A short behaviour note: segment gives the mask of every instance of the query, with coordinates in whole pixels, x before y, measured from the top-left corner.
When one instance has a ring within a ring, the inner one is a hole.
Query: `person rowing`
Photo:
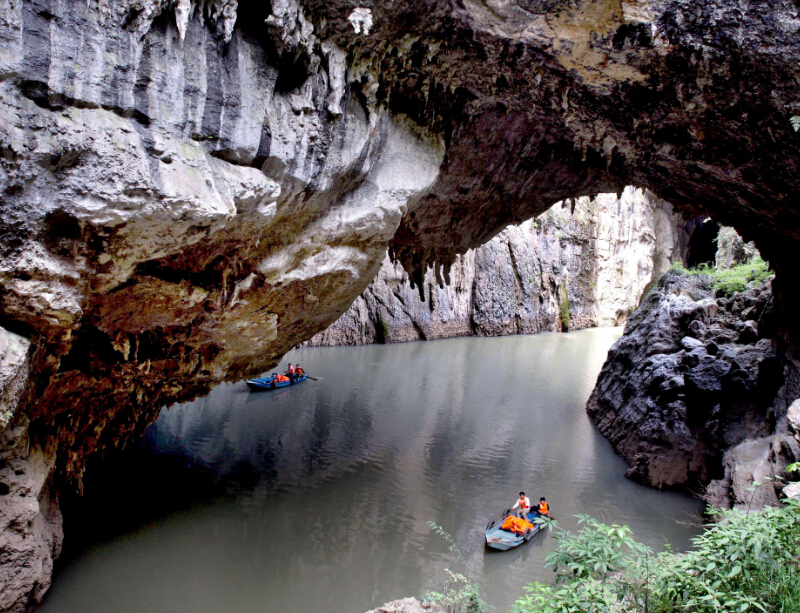
[[[511,510],[519,508],[519,511],[516,512],[517,517],[525,519],[525,515],[530,512],[530,507],[531,505],[530,500],[523,491],[520,491],[518,499]]]

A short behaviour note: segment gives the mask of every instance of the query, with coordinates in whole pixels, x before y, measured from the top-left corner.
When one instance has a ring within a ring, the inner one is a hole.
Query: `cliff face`
[[[662,274],[672,262],[684,262],[693,225],[685,223],[672,207],[645,190],[628,187],[620,195],[608,194],[559,203],[536,219],[506,229],[488,243],[457,258],[450,271],[450,284],[440,285],[433,270],[427,270],[424,283],[426,301],[422,301],[402,267],[386,257],[373,283],[333,325],[308,341],[313,346],[435,339],[466,335],[489,336],[602,326],[621,325],[636,308],[645,288]],[[566,299],[569,318],[562,321],[562,305]]]
[[[0,2],[0,190],[0,337],[11,340],[1,345],[3,418],[0,539],[0,589],[0,610],[23,610],[47,590],[53,558],[61,548],[57,487],[79,487],[86,457],[140,436],[162,405],[204,394],[221,380],[268,369],[284,352],[338,318],[374,275],[410,199],[423,192],[435,178],[444,153],[441,139],[347,92],[344,50],[315,36],[298,5],[276,5],[271,25],[235,28],[237,3]]]
[[[623,336],[611,349],[587,405],[588,414],[631,467],[627,476],[656,487],[701,487],[724,477],[727,483],[711,483],[708,500],[720,506],[747,500],[751,483],[742,474],[732,488],[731,472],[762,471],[756,477],[779,475],[788,463],[800,459],[800,448],[788,432],[788,405],[797,395],[797,367],[772,337],[775,330],[773,297],[769,283],[734,294],[733,298],[715,297],[710,276],[690,275],[668,272],[628,322]],[[762,491],[757,506],[776,501],[780,483],[774,488]]]
[[[3,469],[0,524],[0,561],[0,609],[20,611],[34,604],[47,587],[52,556],[58,552],[57,491],[78,486],[87,455],[131,441],[154,419],[160,406],[202,394],[218,383],[269,369],[287,350],[329,326],[365,290],[389,248],[415,282],[421,285],[427,265],[443,276],[456,257],[488,241],[506,226],[539,215],[556,202],[636,185],[649,189],[688,216],[704,212],[755,240],[777,271],[775,312],[786,314],[799,286],[793,266],[800,230],[798,206],[800,146],[788,118],[800,111],[798,9],[791,0],[687,2],[676,0],[463,1],[457,2],[307,0],[302,7],[292,0],[0,0],[0,323],[3,338],[0,383]],[[795,317],[777,319],[787,338],[796,338]],[[591,316],[575,309],[575,324]]]

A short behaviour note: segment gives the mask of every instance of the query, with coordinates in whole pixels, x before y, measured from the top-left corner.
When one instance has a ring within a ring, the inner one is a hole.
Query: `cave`
[[[717,237],[719,233],[719,225],[712,220],[707,219],[694,220],[687,223],[690,228],[690,236],[687,248],[686,267],[695,268],[702,264],[708,266],[714,266],[717,249]]]
[[[782,399],[768,419],[781,421],[800,390],[796,369],[798,329],[792,310],[800,286],[794,261],[800,236],[800,141],[792,124],[799,112],[797,6],[778,0],[743,7],[726,0],[691,6],[671,0],[611,3],[589,1],[419,3],[283,2],[48,2],[24,0],[0,7],[0,254],[0,474],[5,540],[18,555],[0,557],[0,573],[20,578],[0,599],[0,611],[21,611],[41,601],[62,542],[59,492],[80,491],[87,465],[142,437],[162,407],[203,397],[218,385],[272,370],[289,350],[329,328],[371,284],[386,257],[422,291],[446,285],[455,266],[469,252],[567,201],[623,192],[629,185],[647,191],[693,224],[684,265],[713,263],[719,227],[730,227],[756,245],[775,273],[769,305],[754,298],[746,307],[763,318],[778,361],[786,367]],[[509,318],[509,330],[526,331],[540,325],[534,319]],[[553,292],[530,293],[530,304],[546,310]],[[464,325],[479,332],[492,326],[476,319]],[[570,328],[581,327],[582,312],[572,309]],[[732,313],[747,300],[726,298]],[[618,324],[629,314],[613,312]]]

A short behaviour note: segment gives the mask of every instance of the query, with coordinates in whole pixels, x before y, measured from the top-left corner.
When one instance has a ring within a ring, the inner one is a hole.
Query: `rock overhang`
[[[798,143],[788,118],[800,112],[798,10],[790,1],[688,3],[677,0],[465,2],[310,2],[234,0],[118,2],[29,0],[0,6],[0,158],[3,201],[0,207],[0,324],[31,339],[29,380],[20,393],[35,430],[58,443],[60,476],[79,480],[86,455],[123,443],[144,429],[161,405],[203,394],[217,383],[271,367],[286,351],[334,321],[369,283],[388,247],[417,279],[428,265],[446,269],[455,256],[566,198],[624,189],[629,183],[648,188],[688,214],[703,212],[753,238],[776,269],[776,307],[790,304],[797,290],[792,264],[798,241]],[[784,334],[795,337],[787,317]]]

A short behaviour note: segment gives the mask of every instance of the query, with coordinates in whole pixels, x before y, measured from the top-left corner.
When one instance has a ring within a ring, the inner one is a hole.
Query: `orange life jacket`
[[[295,372],[296,372],[297,375],[302,375],[304,374],[304,370],[300,367],[298,367]]]
[[[544,502],[540,502],[539,505],[538,510],[539,514],[544,515],[548,515],[549,513],[549,507],[548,503]]]
[[[283,375],[277,375],[274,379],[278,382],[284,382],[289,381],[289,378],[287,376]]]
[[[530,509],[529,500],[529,498],[526,504],[526,499],[520,498],[519,501],[520,508],[524,510],[529,509]]]
[[[289,366],[287,372],[293,374],[295,371],[293,367],[291,366]]]
[[[523,534],[526,530],[535,527],[532,523],[512,515],[506,517],[501,527],[501,529],[516,533],[517,534]]]

